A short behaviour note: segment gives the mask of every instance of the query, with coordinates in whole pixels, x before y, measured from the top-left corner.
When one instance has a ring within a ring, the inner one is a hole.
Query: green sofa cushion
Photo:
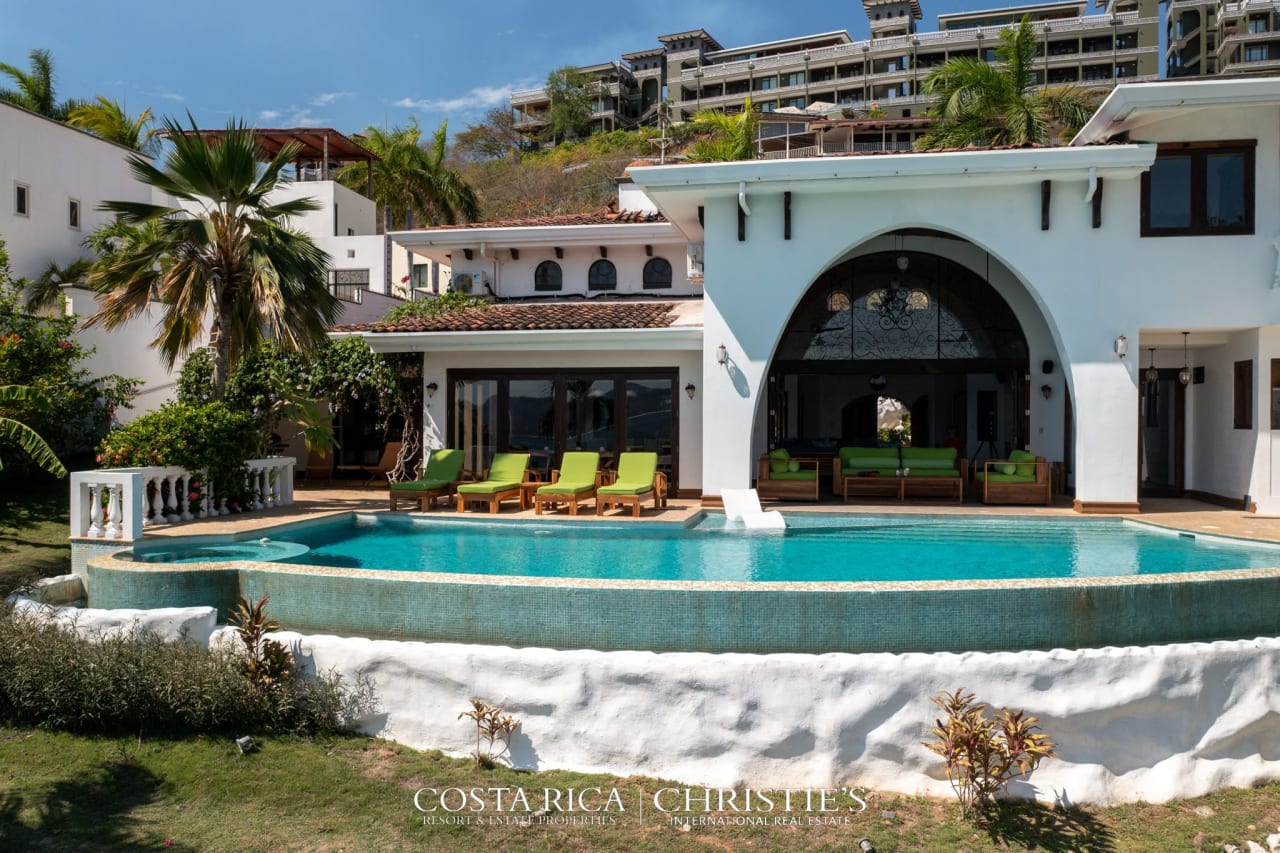
[[[855,467],[849,460],[854,459],[874,459],[875,463],[860,466],[870,468],[886,468],[893,469],[899,467],[900,463],[899,448],[895,447],[876,448],[866,447],[841,447],[838,452],[842,468]]]
[[[854,457],[842,461],[842,470],[855,473],[861,470],[887,470],[891,472],[900,467],[897,460],[872,457]]]
[[[954,464],[957,453],[955,448],[946,447],[942,448],[920,447],[904,447],[901,451],[901,456],[905,465],[912,466],[925,460],[944,461]]]
[[[850,468],[846,469],[842,469],[842,476],[856,476],[865,475],[868,471],[873,472],[879,476],[891,477],[896,475],[899,469],[889,468]]]
[[[1020,450],[1014,450],[1009,455],[1010,461],[1017,463],[1036,463],[1036,458],[1035,454]],[[1036,464],[1018,464],[1016,474],[1020,476],[1030,476],[1034,479],[1036,472]]]
[[[817,471],[813,470],[802,470],[798,471],[788,471],[771,473],[770,480],[783,480],[802,481],[807,480],[811,481],[817,479]]]
[[[987,481],[993,483],[1034,483],[1036,480],[1034,475],[1027,476],[1018,474],[990,473],[989,475],[984,472],[977,472],[974,477],[979,481]]]
[[[770,466],[770,470],[772,474],[785,473],[788,469],[788,463],[790,459],[789,452],[785,449],[779,448],[769,452]]]
[[[910,478],[954,478],[959,476],[958,470],[954,468],[944,469],[919,468],[912,466],[906,476]]]
[[[958,474],[958,470],[954,458],[950,459],[923,458],[913,459],[904,457],[904,467],[910,468],[913,473],[918,470],[948,471]]]

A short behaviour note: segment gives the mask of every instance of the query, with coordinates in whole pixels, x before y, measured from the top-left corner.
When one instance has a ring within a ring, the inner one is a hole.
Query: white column
[[[1071,370],[1075,431],[1075,497],[1078,504],[1100,504],[1133,505],[1138,501],[1138,391],[1136,373],[1137,362],[1134,352],[1125,359],[1096,355],[1095,360],[1073,363]],[[1131,341],[1137,340],[1137,333],[1129,336]]]

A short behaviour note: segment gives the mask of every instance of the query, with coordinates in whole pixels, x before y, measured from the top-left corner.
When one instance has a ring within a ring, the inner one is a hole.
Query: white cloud
[[[180,93],[165,91],[150,91],[148,92],[144,92],[147,96],[157,98],[181,102],[185,100],[185,97]]]
[[[267,109],[261,111],[259,114],[259,119],[263,121],[272,121],[279,117],[280,113],[278,110]]]
[[[445,99],[416,99],[407,97],[394,102],[394,106],[425,111],[447,113],[480,110],[507,103],[512,92],[531,85],[528,80],[521,80],[498,87],[482,86],[474,88],[464,95]]]
[[[310,102],[311,106],[321,107],[330,105],[340,98],[351,97],[353,93],[343,91],[335,92],[322,93],[314,97]]]
[[[275,122],[278,127],[317,127],[326,126],[329,122],[329,118],[313,116],[310,107],[299,107],[295,105],[277,109],[271,108],[261,110],[258,114],[258,120],[265,122]]]

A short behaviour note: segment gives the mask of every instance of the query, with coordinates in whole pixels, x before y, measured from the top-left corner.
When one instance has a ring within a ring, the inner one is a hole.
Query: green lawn
[[[20,585],[42,577],[70,573],[69,517],[69,484],[67,479],[56,479],[41,473],[24,476],[21,480],[10,477],[0,480],[0,598]]]
[[[987,830],[960,821],[953,802],[869,794],[869,809],[839,826],[698,826],[685,830],[647,811],[641,824],[635,806],[643,789],[649,798],[658,788],[678,783],[563,772],[519,773],[508,769],[476,770],[472,763],[356,737],[315,742],[289,737],[259,739],[260,749],[242,756],[230,737],[175,740],[93,738],[36,730],[0,729],[0,850],[92,850],[118,849],[225,850],[548,850],[593,851],[854,850],[858,838],[869,837],[877,851],[992,851],[1012,849],[1134,851],[1219,850],[1224,842],[1260,841],[1280,823],[1280,785],[1217,794],[1197,801],[1066,812],[1026,804],[1010,808]],[[626,809],[613,825],[427,825],[413,803],[414,792],[424,787],[520,787],[535,800],[545,789],[618,788]]]

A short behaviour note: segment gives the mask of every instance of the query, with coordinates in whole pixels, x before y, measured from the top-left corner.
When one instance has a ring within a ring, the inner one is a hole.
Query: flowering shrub
[[[187,484],[189,499],[194,505],[206,495],[206,480],[213,481],[217,497],[242,504],[252,497],[246,485],[247,469],[244,463],[255,455],[258,445],[258,434],[252,416],[233,410],[224,403],[208,403],[198,406],[182,403],[171,403],[111,432],[102,442],[97,458],[103,467],[122,467],[172,465],[200,475]]]
[[[41,435],[64,461],[68,455],[91,451],[107,430],[117,406],[126,406],[136,391],[137,380],[111,375],[95,377],[85,365],[93,351],[74,341],[75,317],[34,315],[24,309],[23,292],[28,282],[11,277],[7,254],[0,240],[0,385],[21,385],[35,390],[47,405],[42,407],[16,400],[0,405],[0,415],[27,425]],[[6,469],[10,475],[21,476],[26,469],[25,454],[0,454],[12,463]]]

